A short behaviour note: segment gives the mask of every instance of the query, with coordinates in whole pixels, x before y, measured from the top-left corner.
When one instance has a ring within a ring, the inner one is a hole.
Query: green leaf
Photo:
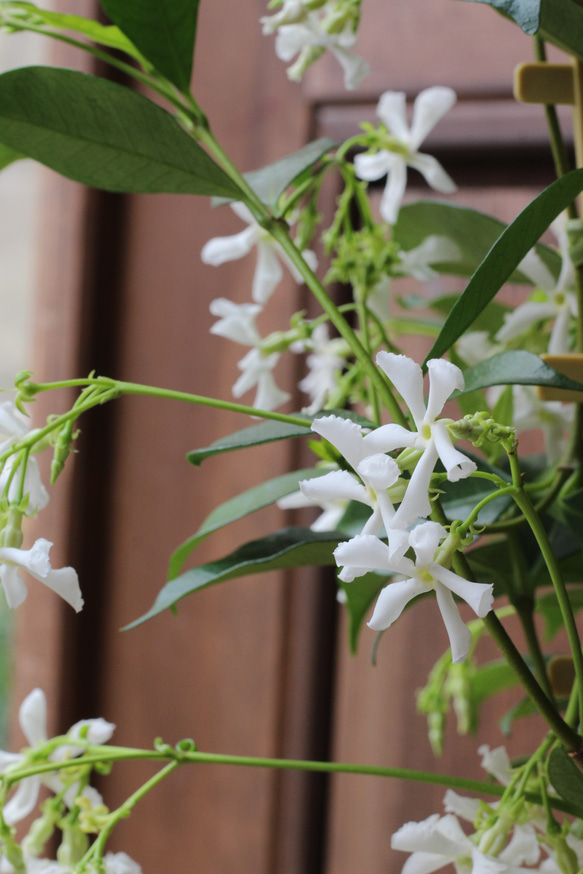
[[[30,2],[13,0],[13,2],[3,3],[2,7],[8,11],[14,10],[21,14],[28,11],[30,20],[36,24],[41,23],[55,29],[69,31],[83,36],[95,43],[123,52],[138,60],[144,60],[133,44],[116,26],[106,26],[96,21],[72,14],[65,14],[43,9]]]
[[[535,707],[529,698],[523,698],[515,705],[510,708],[499,721],[499,727],[503,734],[507,736],[511,735],[514,721],[534,714],[537,712]]]
[[[305,528],[289,527],[245,545],[223,558],[190,570],[166,584],[159,593],[154,604],[148,612],[127,626],[125,630],[132,628],[168,609],[189,594],[231,579],[274,570],[287,569],[296,567],[334,565],[333,551],[343,537],[333,533],[317,533]]]
[[[16,161],[23,159],[27,157],[14,151],[0,143],[0,170],[2,170]]]
[[[550,642],[564,625],[563,616],[558,600],[554,591],[548,593],[536,600],[536,611],[542,615],[545,623],[544,634],[545,642]],[[569,600],[574,613],[580,612],[583,608],[583,587],[575,588],[569,588]],[[583,582],[583,577],[582,564],[583,556],[580,552],[576,557],[576,561],[578,566],[578,582]],[[565,577],[563,566],[561,569]]]
[[[459,250],[460,256],[459,260],[432,265],[437,272],[453,275],[470,276],[474,273],[498,239],[506,229],[507,225],[488,215],[467,207],[436,200],[421,200],[411,204],[404,205],[401,209],[394,230],[394,238],[404,250],[409,250],[418,246],[430,235],[445,236],[454,242]],[[558,277],[561,267],[561,257],[556,251],[539,243],[536,247],[537,252],[554,277]],[[530,281],[518,271],[510,276],[510,281],[517,283],[526,283]]]
[[[479,706],[492,697],[502,691],[516,686],[519,682],[514,671],[503,658],[479,666],[471,678],[472,695],[475,706]]]
[[[474,0],[474,2],[481,2],[491,6],[506,15],[512,18],[527,34],[532,35],[536,33],[539,27],[541,0]]]
[[[379,575],[375,573],[368,573],[348,583],[339,582],[346,596],[346,608],[348,612],[348,629],[350,650],[352,654],[356,654],[360,631],[366,615],[373,602],[383,588],[387,585],[388,577]]]
[[[176,549],[171,558],[168,579],[174,579],[180,572],[185,561],[198,544],[210,534],[243,517],[275,502],[281,498],[299,490],[299,480],[312,479],[328,472],[323,468],[310,468],[292,472],[268,481],[250,489],[225,502],[210,513],[196,532]]]
[[[502,392],[492,409],[492,416],[496,422],[504,426],[513,426],[513,413],[514,407],[512,386],[508,385]]]
[[[476,319],[473,325],[473,329],[477,331],[486,331],[491,335],[495,334],[504,324],[505,316],[512,311],[512,308],[504,304],[492,301]],[[453,307],[459,298],[461,294],[447,294],[431,300],[423,299],[423,308],[430,308],[446,316],[450,313]]]
[[[557,745],[552,751],[549,757],[548,768],[549,779],[558,794],[566,801],[574,805],[580,810],[583,805],[583,773],[568,754],[563,746]]]
[[[559,373],[535,354],[522,350],[513,350],[496,355],[464,371],[465,388],[461,394],[480,388],[484,388],[495,385],[511,385],[515,384],[539,386],[546,386],[577,391],[583,391],[583,385]]]
[[[441,498],[442,507],[450,520],[465,520],[480,501],[499,490],[490,482],[481,478],[470,477],[456,482],[446,482],[440,488],[444,493]],[[513,501],[509,495],[503,495],[490,501],[480,512],[476,524],[481,525],[489,525],[496,521],[502,513],[506,511]]]
[[[494,584],[494,597],[499,597],[506,594],[508,586],[504,570],[512,570],[511,559],[506,541],[502,540],[496,540],[470,550],[466,555],[476,582]]]
[[[139,193],[167,192],[210,195],[217,194],[240,197],[239,189],[230,179],[190,137],[170,114],[136,92],[110,81],[70,70],[29,66],[0,75],[0,142],[9,147],[50,167],[63,175],[87,185],[111,191]]]
[[[441,357],[471,325],[512,274],[527,253],[533,247],[549,225],[574,199],[583,189],[583,170],[574,170],[554,182],[531,202],[502,234],[471,278],[465,290],[456,303],[426,359]]]
[[[246,180],[261,200],[278,215],[278,202],[280,197],[290,185],[297,183],[304,173],[317,163],[325,154],[338,145],[335,141],[328,137],[324,137],[310,143],[301,149],[283,158],[260,169],[243,174]],[[215,198],[212,204],[218,206],[231,202],[232,198]]]
[[[246,428],[213,442],[210,446],[189,452],[187,458],[192,464],[199,465],[208,457],[248,447],[291,438],[309,435],[314,436],[311,430],[312,417],[306,417],[306,427],[270,420]],[[316,418],[321,416],[334,415],[349,419],[356,422],[364,427],[375,428],[375,424],[369,420],[351,411],[339,410],[331,410],[316,414]],[[293,414],[301,418],[303,414]]]
[[[199,4],[199,0],[101,0],[101,5],[109,17],[153,65],[161,73],[183,92],[189,92],[191,79]]]

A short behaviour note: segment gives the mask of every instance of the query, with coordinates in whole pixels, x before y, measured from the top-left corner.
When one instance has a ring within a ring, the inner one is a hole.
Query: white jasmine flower
[[[41,537],[36,541],[31,549],[25,550],[14,547],[0,547],[0,581],[3,586],[8,606],[14,608],[19,606],[27,598],[27,588],[19,573],[19,569],[26,569],[29,574],[55,592],[74,608],[77,613],[83,608],[83,600],[76,571],[71,567],[52,569],[49,558],[49,554],[52,543]]]
[[[337,387],[337,377],[345,366],[346,343],[341,337],[330,340],[328,324],[320,324],[314,328],[310,340],[292,344],[291,350],[295,352],[303,351],[307,348],[311,350],[305,361],[310,372],[298,384],[299,388],[304,392],[310,395],[311,404],[303,411],[309,415],[314,415],[323,408],[330,395]]]
[[[254,408],[270,411],[285,403],[292,396],[287,392],[281,389],[276,384],[272,372],[280,357],[276,352],[265,357],[259,348],[253,348],[238,363],[238,367],[242,372],[232,389],[232,393],[235,398],[239,398],[252,388],[257,387],[257,391],[253,404]]]
[[[491,610],[493,601],[493,586],[468,581],[435,561],[435,556],[440,540],[448,534],[439,523],[427,521],[419,525],[410,532],[409,536],[391,549],[375,536],[361,534],[339,545],[333,553],[338,566],[346,565],[363,573],[375,570],[382,570],[403,575],[406,579],[388,584],[380,593],[369,624],[373,630],[380,631],[390,627],[401,614],[406,605],[416,596],[434,590],[450,642],[453,663],[463,662],[469,653],[471,634],[461,619],[452,594],[463,599],[481,619]],[[415,563],[404,554],[411,545],[416,555]]]
[[[463,796],[451,789],[447,789],[444,798],[444,808],[447,813],[453,814],[457,817],[472,823],[475,821],[482,807],[482,802],[478,799]]]
[[[0,444],[0,455],[5,452],[18,441],[24,439],[30,432],[24,416],[20,413],[11,401],[0,404],[0,433],[4,438]],[[49,500],[49,496],[42,483],[37,463],[34,458],[28,457],[24,486],[24,494],[29,496],[29,500],[26,515],[32,515],[45,507]],[[4,492],[10,478],[17,456],[13,455],[9,457],[0,473],[0,493]],[[7,497],[10,502],[16,502],[19,485],[19,470],[12,477]]]
[[[355,422],[335,416],[327,416],[314,419],[311,429],[334,445],[358,475],[354,475],[345,470],[336,470],[317,478],[301,481],[299,485],[302,492],[307,498],[321,504],[325,501],[356,501],[370,507],[372,512],[363,529],[365,534],[380,534],[384,525],[386,531],[391,534],[390,548],[400,542],[404,533],[390,528],[394,513],[394,507],[388,490],[397,485],[400,472],[397,464],[393,459],[379,451],[375,436],[379,429],[363,436],[361,427]],[[367,571],[358,572],[351,567],[345,566],[339,576],[343,581],[348,582]]]
[[[504,323],[495,338],[502,343],[516,338],[532,326],[539,322],[554,319],[549,341],[548,352],[557,355],[564,354],[570,351],[569,330],[572,318],[576,318],[578,307],[576,295],[573,290],[575,281],[574,268],[568,252],[569,245],[566,228],[567,216],[563,213],[551,225],[557,237],[562,258],[561,272],[556,282],[548,269],[535,250],[531,250],[519,265],[519,270],[523,273],[540,289],[545,292],[547,300],[543,301],[530,300],[519,306],[511,313],[506,315]]]
[[[201,258],[204,263],[214,266],[243,257],[251,251],[253,247],[257,247],[257,263],[252,286],[252,299],[259,304],[263,304],[268,300],[283,277],[283,271],[280,263],[280,259],[287,265],[297,283],[304,281],[298,270],[271,235],[258,224],[247,207],[242,203],[234,203],[230,205],[237,216],[250,225],[243,231],[232,236],[212,238],[202,249]],[[301,254],[312,270],[316,269],[317,261],[315,254],[308,249]]]
[[[41,785],[44,784],[56,793],[62,792],[65,784],[57,772],[50,772],[25,778],[20,781],[14,794],[4,806],[3,815],[6,825],[13,825],[27,816],[35,807]],[[41,689],[35,688],[22,702],[19,712],[19,724],[31,748],[47,744],[47,708],[45,695]],[[100,745],[108,741],[112,736],[115,726],[100,718],[78,722],[69,729],[67,735],[72,741],[79,740],[83,736],[89,743]],[[0,774],[8,774],[13,766],[25,764],[27,757],[25,753],[13,753],[0,751]],[[62,761],[68,757],[76,757],[82,754],[83,747],[68,744],[55,750],[50,758],[54,761]],[[82,793],[93,805],[102,803],[101,797],[93,787],[85,787]],[[79,784],[72,784],[63,796],[66,804],[71,807],[79,791]]]
[[[482,758],[481,765],[487,772],[493,776],[503,785],[509,785],[512,776],[510,759],[503,745],[491,750],[488,744],[483,744],[478,749],[478,753]]]
[[[394,423],[382,426],[375,430],[375,439],[387,451],[408,447],[422,450],[422,455],[413,472],[404,498],[393,519],[392,526],[396,528],[404,528],[412,524],[419,517],[426,517],[432,512],[428,493],[432,473],[438,458],[443,462],[449,481],[454,482],[467,477],[477,469],[476,464],[455,448],[445,423],[436,419],[454,389],[462,390],[464,386],[463,374],[458,367],[443,359],[433,359],[428,362],[429,380],[429,394],[426,406],[423,395],[423,376],[420,366],[408,357],[380,351],[376,360],[404,400],[412,415],[418,431],[414,432]]]
[[[389,147],[372,154],[356,155],[354,163],[357,177],[369,181],[377,180],[388,174],[387,184],[382,197],[380,210],[382,218],[390,224],[395,224],[406,187],[408,165],[418,170],[432,188],[443,193],[451,193],[457,190],[455,183],[434,157],[418,152],[419,147],[428,134],[456,102],[456,94],[451,88],[435,86],[421,91],[414,103],[412,124],[409,129],[406,114],[406,95],[402,92],[386,92],[381,96],[377,109],[377,114],[392,137]]]
[[[456,343],[456,350],[458,354],[468,366],[473,366],[478,364],[495,354],[499,349],[491,342],[489,333],[486,331],[470,331],[461,336]]]
[[[303,494],[302,491],[297,491],[278,500],[277,505],[280,509],[287,510],[304,508],[319,505],[323,511],[314,522],[310,525],[310,529],[315,532],[332,531],[336,529],[348,506],[348,499],[324,499],[318,500],[312,499]]]
[[[210,333],[247,346],[258,346],[261,342],[261,338],[255,323],[256,317],[262,312],[262,307],[258,304],[238,304],[225,298],[219,298],[212,301],[209,308],[212,315],[218,317],[218,321],[210,328]]]

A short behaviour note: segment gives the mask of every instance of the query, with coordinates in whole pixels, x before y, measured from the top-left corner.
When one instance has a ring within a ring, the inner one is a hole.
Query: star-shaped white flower
[[[17,608],[27,598],[27,588],[19,573],[20,569],[26,569],[29,574],[55,592],[74,608],[77,613],[83,608],[83,600],[76,571],[71,566],[53,570],[50,563],[49,554],[52,543],[41,537],[34,544],[31,549],[25,550],[14,547],[0,547],[0,581],[3,587],[8,607]]]
[[[18,784],[16,791],[4,806],[3,815],[5,823],[12,826],[27,816],[35,807],[41,785],[44,784],[56,793],[62,792],[65,784],[57,772],[50,772],[22,779]],[[47,707],[44,692],[37,687],[22,702],[19,712],[19,723],[25,737],[32,749],[47,743]],[[74,743],[83,737],[91,744],[100,745],[106,743],[112,736],[115,726],[101,718],[80,721],[72,726],[67,733],[67,737],[72,742],[57,748],[50,757],[52,761],[62,761],[66,759],[80,756],[84,749]],[[26,760],[26,754],[0,751],[0,773],[7,774],[14,766],[23,764]],[[91,787],[85,787],[82,793],[94,806],[102,803],[101,795]],[[71,807],[79,791],[79,784],[74,784],[68,788],[63,797],[66,804]]]
[[[262,311],[262,307],[258,304],[238,304],[226,298],[219,298],[212,301],[209,307],[211,314],[219,318],[210,329],[210,333],[228,339],[246,346],[258,346],[261,342],[261,337],[255,323],[257,317]]]
[[[506,316],[503,326],[496,335],[497,340],[504,343],[518,337],[525,331],[539,322],[554,319],[547,352],[554,355],[564,354],[570,351],[569,332],[572,319],[576,318],[578,309],[577,298],[574,292],[574,268],[568,251],[569,247],[566,225],[566,216],[563,212],[551,225],[558,239],[562,262],[560,275],[556,281],[535,250],[531,250],[519,265],[519,270],[527,276],[548,298],[544,301],[526,301]]]
[[[428,134],[456,102],[456,94],[451,88],[436,86],[424,90],[417,97],[414,104],[412,126],[408,126],[406,112],[406,95],[402,92],[386,92],[381,96],[377,109],[377,114],[394,140],[390,147],[374,153],[356,155],[354,163],[357,177],[369,181],[377,180],[388,174],[387,184],[382,197],[380,209],[382,218],[390,224],[395,224],[406,187],[408,166],[418,170],[433,189],[443,193],[452,193],[458,189],[454,182],[434,157],[418,152],[419,147]]]
[[[435,591],[438,605],[449,637],[453,663],[463,662],[468,654],[472,636],[461,618],[454,601],[453,593],[464,600],[481,619],[491,610],[493,601],[493,585],[467,581],[434,560],[440,540],[448,533],[439,523],[426,521],[413,529],[409,535],[391,549],[377,537],[365,534],[359,535],[339,545],[333,553],[338,566],[347,566],[362,573],[377,570],[387,571],[405,576],[405,580],[389,583],[380,593],[368,626],[377,631],[384,630],[394,623],[411,600],[421,594]],[[416,556],[415,563],[404,554],[411,546]]]
[[[255,247],[257,248],[257,263],[252,286],[252,299],[259,304],[265,304],[283,277],[283,271],[280,263],[281,259],[288,267],[296,282],[300,283],[304,281],[296,267],[269,233],[258,224],[247,207],[242,203],[234,203],[230,205],[237,216],[249,225],[245,230],[232,236],[212,238],[202,249],[201,258],[204,263],[214,266],[244,257]],[[313,271],[317,265],[316,255],[310,250],[306,250],[301,254]]]
[[[29,433],[28,425],[24,416],[18,411],[13,403],[9,401],[0,404],[0,434],[3,438],[0,444],[0,455],[20,440],[24,439]],[[41,481],[40,473],[36,460],[29,456],[24,481],[24,495],[28,495],[29,500],[26,515],[33,515],[46,506],[49,500],[49,496]],[[9,502],[16,502],[19,485],[19,472],[10,477],[17,457],[14,455],[9,457],[0,473],[0,494],[3,493],[10,480],[7,496]]]
[[[345,341],[340,338],[330,339],[328,325],[320,324],[314,328],[311,338],[307,341],[299,341],[290,347],[293,352],[301,352],[309,350],[306,362],[309,372],[297,385],[304,392],[310,395],[311,403],[304,411],[307,415],[314,415],[322,409],[331,394],[337,387],[338,376],[344,367],[347,348]]]
[[[384,446],[386,451],[409,447],[422,450],[422,454],[413,472],[404,498],[393,519],[392,525],[396,528],[406,528],[419,518],[428,516],[432,510],[428,494],[432,472],[439,457],[447,472],[448,480],[454,482],[467,477],[477,469],[477,465],[454,447],[445,423],[437,419],[445,403],[455,389],[462,390],[465,385],[461,369],[443,359],[433,359],[428,362],[429,380],[430,385],[427,406],[423,394],[423,375],[419,365],[407,356],[384,352],[378,353],[376,361],[389,378],[407,405],[418,431],[411,431],[394,423],[382,426],[375,431],[375,440]]]

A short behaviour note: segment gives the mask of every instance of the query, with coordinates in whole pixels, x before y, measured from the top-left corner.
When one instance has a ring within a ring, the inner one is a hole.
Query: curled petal
[[[56,593],[72,606],[76,612],[80,612],[83,607],[84,601],[80,589],[78,576],[75,570],[71,567],[63,567],[65,568],[51,570],[47,575],[43,576],[32,574],[34,576],[45,585]]]
[[[408,603],[417,596],[431,591],[431,587],[414,578],[408,580],[389,583],[379,594],[371,619],[367,624],[372,630],[381,631],[391,626],[401,614]]]
[[[369,482],[374,490],[385,490],[396,483],[400,474],[400,470],[396,462],[386,454],[376,453],[363,459],[357,467],[357,471],[365,481]]]
[[[381,452],[381,453],[390,452],[396,449],[407,448],[413,448],[416,444],[417,438],[417,434],[408,430],[402,426],[394,423],[380,426],[365,436],[363,441],[369,454]]]
[[[483,855],[475,846],[472,850],[472,874],[502,874],[502,872],[506,871],[506,865],[490,857]]]
[[[422,281],[427,281],[435,278],[437,274],[430,265],[459,261],[462,257],[459,247],[448,237],[435,235],[429,235],[418,247],[398,253],[401,261],[400,271]]]
[[[441,412],[445,403],[455,389],[462,391],[464,387],[464,377],[459,367],[444,359],[431,359],[427,364],[429,375],[429,393],[425,421],[429,423],[433,422]]]
[[[477,799],[459,795],[454,790],[448,789],[444,797],[444,807],[445,811],[472,823],[474,822],[482,807],[482,803]]]
[[[361,427],[351,420],[332,415],[316,418],[312,423],[311,428],[335,447],[355,470],[362,459],[369,453],[364,445]]]
[[[124,852],[106,854],[104,858],[105,864],[105,874],[142,874],[141,866]]]
[[[212,301],[209,308],[211,313],[219,319],[210,329],[210,333],[239,343],[243,345],[256,346],[262,341],[255,325],[255,319],[262,309],[259,304],[237,304],[225,298],[219,298]]]
[[[531,249],[519,264],[517,269],[523,274],[537,287],[547,292],[552,292],[555,287],[555,279],[545,264],[537,253],[535,249]]]
[[[377,108],[377,115],[385,125],[390,133],[394,135],[404,143],[409,144],[410,136],[406,113],[406,94],[402,92],[386,91],[381,96]]]
[[[252,285],[252,297],[255,302],[262,305],[268,300],[283,277],[283,270],[279,261],[275,250],[272,244],[266,241],[259,241],[257,245],[257,263]]]
[[[469,458],[454,447],[450,436],[445,425],[440,422],[436,422],[432,427],[432,432],[437,452],[447,472],[448,481],[456,482],[469,476],[477,469],[477,465]]]
[[[44,692],[39,688],[34,688],[22,702],[19,711],[19,724],[30,746],[34,747],[47,741],[47,711],[46,698]]]
[[[407,162],[400,155],[389,153],[391,158],[391,165],[386,185],[381,198],[380,209],[381,216],[388,224],[393,225],[396,223],[401,204],[405,193],[407,178]]]
[[[377,569],[389,571],[393,570],[390,562],[388,546],[375,536],[367,534],[354,536],[351,540],[340,543],[333,553],[338,566],[344,566],[349,565],[366,573]]]
[[[491,750],[489,746],[485,744],[478,747],[478,753],[482,758],[481,765],[487,772],[493,776],[503,785],[509,785],[511,778],[511,763],[505,748],[501,746]]]
[[[338,499],[353,500],[372,506],[372,500],[366,488],[352,475],[347,471],[338,471],[329,472],[323,476],[301,481],[299,485],[302,492],[309,499],[318,502]]]
[[[41,779],[37,776],[23,778],[19,783],[15,793],[4,806],[3,811],[3,817],[5,822],[8,826],[12,826],[26,817],[33,811],[36,805],[41,784]]]
[[[340,46],[330,46],[330,50],[342,68],[344,75],[344,84],[347,90],[353,90],[359,87],[362,81],[370,72],[370,66],[365,60],[347,49]]]
[[[256,226],[247,228],[239,233],[231,236],[213,238],[205,244],[201,252],[201,260],[206,264],[213,266],[219,266],[224,263],[234,260],[238,260],[248,254],[256,243],[258,238],[259,228]]]
[[[407,488],[404,498],[399,507],[392,522],[392,528],[406,528],[413,524],[419,517],[423,518],[431,514],[431,503],[429,499],[429,489],[432,473],[438,457],[434,442],[432,440],[422,454],[412,475]]]
[[[421,367],[409,357],[381,351],[376,358],[376,363],[388,377],[404,400],[412,414],[418,429],[423,422],[426,412],[423,395],[423,378]]]
[[[427,521],[420,524],[413,529],[409,536],[409,543],[416,553],[418,566],[424,566],[432,563],[440,541],[447,536],[446,529],[439,523],[431,521]]]
[[[385,150],[381,150],[373,154],[369,154],[365,153],[356,155],[354,159],[354,166],[356,174],[359,178],[368,181],[375,181],[381,178],[387,174],[393,165],[390,153]]]
[[[496,334],[496,340],[503,342],[516,338],[533,325],[540,321],[556,317],[557,312],[557,308],[555,303],[551,301],[543,302],[527,301],[505,316],[504,324]]]
[[[449,570],[439,565],[434,565],[431,571],[433,575],[451,591],[466,602],[479,617],[483,618],[492,609],[493,601],[493,585],[468,581]]]
[[[460,616],[451,593],[446,587],[436,580],[435,587],[438,605],[443,619],[450,642],[452,662],[456,664],[464,661],[469,653],[471,641],[471,633],[462,620]]]
[[[401,874],[430,874],[455,861],[455,857],[445,856],[441,854],[415,851],[409,856],[402,868]]]
[[[468,852],[472,844],[457,822],[456,818],[450,815],[442,818],[435,814],[420,822],[410,822],[403,825],[391,838],[391,848],[408,852],[434,853],[453,858]]]
[[[540,846],[534,828],[528,824],[516,824],[514,828],[512,837],[509,843],[499,855],[499,859],[506,864],[514,866],[520,866],[525,865],[532,866],[538,863],[540,856]]]
[[[417,153],[408,160],[408,164],[422,174],[429,186],[435,190],[447,194],[457,192],[457,185],[436,159],[432,156],[427,154]]]
[[[0,432],[5,435],[11,438],[18,439],[26,436],[29,430],[26,424],[20,419],[19,414],[11,400],[0,404]]]
[[[410,145],[413,150],[417,150],[420,145],[430,132],[441,119],[456,103],[457,96],[453,89],[443,86],[434,86],[420,92],[414,103],[413,116],[410,135]]]

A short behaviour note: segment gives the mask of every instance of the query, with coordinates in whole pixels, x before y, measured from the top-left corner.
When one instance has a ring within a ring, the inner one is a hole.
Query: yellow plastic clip
[[[583,383],[583,353],[571,353],[560,355],[544,354],[540,356],[543,361],[548,364],[560,373],[577,382]],[[538,395],[541,400],[550,401],[558,401],[583,403],[583,392],[574,391],[543,386],[538,386],[537,391]]]

